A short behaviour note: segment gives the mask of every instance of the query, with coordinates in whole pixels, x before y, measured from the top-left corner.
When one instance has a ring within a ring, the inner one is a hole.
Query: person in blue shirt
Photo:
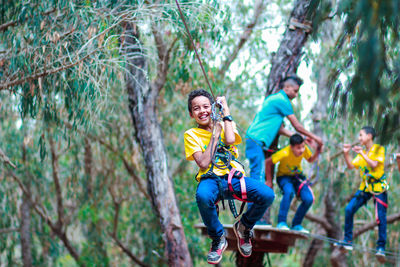
[[[263,182],[265,181],[265,156],[264,151],[268,150],[278,133],[289,137],[294,134],[294,133],[283,127],[283,120],[286,116],[297,132],[315,140],[319,146],[323,147],[323,142],[321,138],[306,130],[296,117],[293,110],[291,100],[297,97],[300,87],[303,83],[302,79],[296,76],[288,76],[282,80],[280,86],[281,90],[277,93],[268,96],[264,101],[261,109],[256,115],[246,134],[246,156],[249,160],[250,164],[250,177]],[[266,184],[271,187],[272,187],[272,184]]]

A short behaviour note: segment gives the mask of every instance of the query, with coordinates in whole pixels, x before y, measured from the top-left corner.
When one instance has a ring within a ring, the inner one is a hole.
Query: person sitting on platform
[[[376,220],[378,224],[379,232],[379,237],[377,243],[376,257],[385,257],[386,231],[387,193],[388,186],[384,172],[385,148],[377,144],[374,144],[374,138],[376,135],[375,128],[368,126],[364,126],[359,133],[359,141],[361,145],[365,147],[365,150],[360,146],[353,147],[349,144],[344,144],[343,149],[345,161],[348,169],[359,168],[362,180],[359,189],[345,208],[344,240],[335,244],[348,250],[352,250],[353,228],[353,219],[354,215],[360,207],[366,204],[369,199],[373,197],[375,201],[375,210],[377,214]],[[351,161],[349,153],[351,149],[358,155]]]
[[[212,240],[212,245],[207,257],[208,264],[218,264],[222,258],[222,254],[227,247],[227,243],[223,226],[219,220],[215,203],[222,199],[232,199],[234,195],[239,197],[243,193],[247,194],[247,200],[254,204],[242,215],[241,219],[234,224],[233,229],[236,235],[238,249],[242,256],[249,257],[252,252],[252,228],[272,203],[275,197],[273,190],[264,184],[256,180],[244,177],[244,171],[240,163],[232,159],[225,170],[218,167],[222,163],[220,158],[213,164],[212,152],[221,145],[232,151],[232,155],[237,158],[237,150],[235,146],[241,143],[241,138],[237,131],[229,110],[225,97],[220,97],[216,99],[222,106],[223,122],[215,122],[211,119],[213,99],[207,91],[201,89],[190,92],[188,99],[188,108],[190,116],[196,121],[198,127],[187,130],[184,134],[185,155],[187,160],[194,160],[200,169],[196,176],[198,183],[196,194],[196,200],[203,221]],[[232,179],[232,169],[235,173]],[[244,186],[245,192],[241,191]]]
[[[301,199],[302,203],[298,208],[293,219],[292,226],[292,230],[299,231],[305,233],[310,233],[301,224],[305,215],[313,203],[314,199],[313,193],[309,185],[307,180],[302,171],[301,162],[304,157],[310,164],[316,160],[321,151],[321,145],[318,145],[315,153],[313,155],[302,136],[298,134],[295,134],[290,137],[290,145],[278,151],[266,160],[266,169],[267,185],[272,186],[272,182],[271,169],[273,165],[279,163],[277,175],[277,182],[283,193],[283,197],[280,206],[277,229],[289,230],[287,223],[287,216],[290,205],[293,198],[296,194]]]

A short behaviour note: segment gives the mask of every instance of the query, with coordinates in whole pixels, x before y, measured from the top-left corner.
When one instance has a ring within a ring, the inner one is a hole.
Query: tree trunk
[[[126,54],[134,56],[127,59],[128,66],[127,67],[126,82],[129,104],[129,109],[136,132],[135,136],[142,150],[146,169],[148,188],[152,203],[160,222],[165,244],[165,255],[169,266],[192,266],[191,258],[189,253],[178,207],[176,201],[172,181],[168,175],[167,162],[167,157],[163,141],[161,128],[157,120],[156,111],[156,102],[159,92],[156,86],[151,86],[147,78],[147,62],[139,38],[139,34],[136,26],[131,23],[126,23],[126,30],[127,35],[124,46]]]
[[[22,202],[20,208],[21,221],[20,224],[20,231],[21,249],[23,265],[24,267],[28,267],[32,266],[31,240],[30,222],[31,216],[31,210],[29,198],[24,194],[23,193],[23,197]]]
[[[302,55],[301,51],[308,38],[309,32],[300,28],[294,28],[289,25],[286,30],[277,52],[271,63],[271,69],[268,78],[266,96],[267,96],[278,91],[281,80],[283,78],[287,75],[296,73]],[[305,23],[309,13],[311,0],[297,0],[291,13],[289,21],[296,20]],[[252,260],[253,266],[263,266],[263,258],[256,255],[250,257]],[[262,220],[270,221],[269,208],[264,215]],[[274,141],[277,145],[279,134]]]
[[[323,57],[319,57],[313,68],[317,77],[317,92],[318,96],[317,101],[312,110],[313,131],[317,136],[321,136],[325,141],[327,136],[325,136],[320,122],[327,119],[327,105],[329,101],[330,92],[328,87],[329,69]],[[313,266],[315,259],[319,252],[323,247],[323,241],[318,239],[313,239],[310,244],[303,262],[303,266]],[[320,53],[321,55],[332,46],[334,41],[333,30],[334,24],[330,21],[328,21],[322,26],[321,41],[324,47]],[[327,229],[323,229],[319,224],[317,232],[320,235],[327,235]],[[332,203],[328,205],[333,205],[330,198],[331,192],[326,196],[325,200]],[[330,211],[337,215],[332,207],[326,211],[325,215]],[[334,222],[332,225],[332,220],[326,218],[331,225],[338,227]],[[340,233],[340,229],[336,229],[336,232]],[[332,215],[327,217],[333,217]]]
[[[310,4],[311,0],[297,0],[294,5],[289,21],[289,23],[294,20],[301,22],[297,26],[293,25],[287,28],[284,34],[278,50],[273,59],[271,68],[268,79],[266,95],[267,96],[278,91],[280,82],[286,75],[295,74],[299,65],[302,55],[301,51],[307,40],[310,31],[301,27],[302,23],[307,23],[307,20],[313,19],[310,15]]]
[[[21,219],[19,232],[20,230],[21,249],[23,265],[25,267],[32,266],[32,257],[31,234],[30,226],[31,220],[31,210],[30,197],[23,193],[21,206],[20,207],[20,215]],[[26,165],[26,148],[24,143],[22,146],[22,162]],[[25,188],[30,188],[30,181],[28,178],[25,183]]]
[[[245,267],[264,267],[264,262],[263,264],[264,258],[264,252],[252,252],[252,253],[251,257],[246,258],[242,256],[238,251],[236,254],[236,266]]]

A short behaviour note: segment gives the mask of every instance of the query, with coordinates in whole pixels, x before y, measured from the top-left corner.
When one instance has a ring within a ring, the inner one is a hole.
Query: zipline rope
[[[315,234],[311,234],[310,232],[309,236],[315,239],[316,239],[327,242],[331,244],[340,243],[344,242],[343,241],[332,238],[326,236]],[[366,252],[370,254],[374,254],[378,251],[376,249],[370,248],[365,247],[360,245],[352,244],[353,248],[353,250],[361,252]],[[394,259],[396,260],[400,260],[400,256],[398,252],[389,250],[385,250],[386,258]]]
[[[213,91],[207,75],[206,73],[200,57],[197,50],[192,37],[189,30],[185,19],[180,6],[178,0],[175,0],[177,6],[180,14],[181,19],[185,27],[187,33],[191,42],[192,46],[194,50],[198,61],[204,76],[206,80],[207,84],[214,99],[214,100],[216,99],[215,95]]]

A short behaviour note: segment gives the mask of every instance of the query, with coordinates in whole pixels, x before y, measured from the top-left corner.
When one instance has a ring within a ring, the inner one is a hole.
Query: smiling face
[[[365,145],[370,141],[373,139],[372,136],[372,134],[367,134],[364,130],[360,130],[359,132],[359,136],[358,139],[361,145]]]
[[[304,153],[305,149],[305,144],[304,142],[300,144],[291,145],[291,149],[294,155],[297,157],[301,156]]]
[[[299,87],[300,87],[295,81],[291,80],[288,80],[284,82],[283,89],[284,91],[287,95],[290,100],[294,99],[298,95],[299,91]]]
[[[192,106],[190,114],[191,117],[195,119],[200,128],[206,128],[211,125],[211,105],[210,101],[207,97],[203,96],[198,96],[192,99]]]

